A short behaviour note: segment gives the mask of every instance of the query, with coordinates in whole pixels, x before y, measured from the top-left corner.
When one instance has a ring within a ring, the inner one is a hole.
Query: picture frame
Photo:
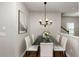
[[[23,11],[19,10],[18,11],[18,34],[28,33],[27,32],[27,22],[26,15]]]

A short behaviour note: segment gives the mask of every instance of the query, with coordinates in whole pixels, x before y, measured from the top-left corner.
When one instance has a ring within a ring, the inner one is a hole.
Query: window
[[[67,29],[69,30],[69,34],[72,35],[74,35],[74,23],[67,23]]]

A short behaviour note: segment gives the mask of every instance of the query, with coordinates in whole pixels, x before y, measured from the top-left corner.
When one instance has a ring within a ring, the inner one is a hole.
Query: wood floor
[[[25,57],[40,57],[40,53],[38,51],[38,53],[34,51],[29,52],[27,55],[27,51],[24,56]],[[59,51],[54,51],[53,53],[53,57],[66,57],[65,52]]]
[[[23,57],[40,57],[40,45],[38,48],[38,51],[27,51]],[[53,51],[52,55],[53,54],[52,58],[53,57],[66,57],[65,51]]]

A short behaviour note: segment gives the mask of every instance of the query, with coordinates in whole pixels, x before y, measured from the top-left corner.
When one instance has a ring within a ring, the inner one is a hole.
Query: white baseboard
[[[26,52],[26,50],[24,50],[24,51],[21,55],[20,57],[23,57]]]

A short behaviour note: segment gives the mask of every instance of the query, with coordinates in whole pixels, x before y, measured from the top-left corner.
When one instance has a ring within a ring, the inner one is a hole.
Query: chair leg
[[[36,55],[38,58],[38,52],[37,50]]]
[[[39,56],[40,52],[40,47],[39,45],[38,50],[36,54],[37,58]]]
[[[31,54],[30,53],[29,51],[26,51],[26,55],[27,57]]]

